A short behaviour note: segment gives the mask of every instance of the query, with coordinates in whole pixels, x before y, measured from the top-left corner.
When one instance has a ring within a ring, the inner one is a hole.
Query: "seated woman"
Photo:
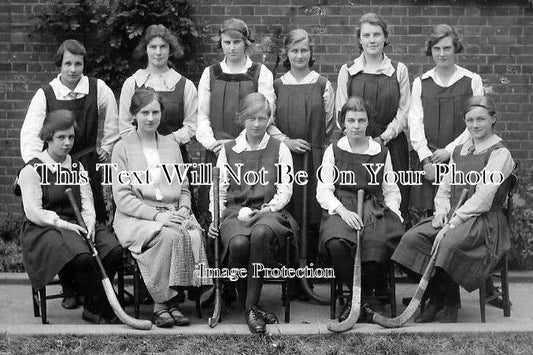
[[[81,294],[85,295],[85,304],[82,316],[84,320],[94,323],[111,323],[116,319],[103,290],[98,272],[89,249],[80,233],[87,233],[94,242],[109,278],[112,279],[122,260],[122,249],[114,236],[106,229],[96,229],[96,216],[91,188],[87,180],[76,181],[75,177],[87,174],[80,162],[72,160],[69,153],[73,146],[77,125],[71,111],[59,110],[48,113],[38,136],[46,143],[47,148],[36,157],[29,161],[20,172],[18,182],[20,187],[26,220],[23,225],[20,238],[24,264],[34,289],[39,290],[48,284],[60,270],[67,270],[74,275]],[[77,201],[81,204],[81,212],[88,231],[77,225],[74,212],[65,193],[66,188],[71,188]],[[75,178],[72,183],[60,184],[60,178]]]
[[[292,183],[284,181],[276,181],[276,163],[292,168],[292,156],[286,145],[270,137],[266,132],[271,112],[268,100],[261,93],[250,93],[242,99],[236,121],[246,129],[235,139],[225,144],[221,150],[217,162],[217,167],[221,167],[220,194],[220,211],[222,215],[220,229],[220,235],[223,248],[221,259],[228,268],[248,268],[247,278],[236,281],[240,304],[244,307],[246,321],[252,333],[264,333],[266,329],[265,324],[277,323],[277,317],[273,314],[258,308],[263,281],[260,275],[253,275],[253,263],[268,265],[273,255],[285,255],[274,251],[275,246],[284,245],[284,240],[288,233],[295,235],[298,228],[290,214],[284,210],[292,195]],[[265,184],[253,184],[242,179],[238,181],[228,176],[228,166],[236,173],[238,164],[242,164],[241,176],[250,171],[254,172],[265,171]],[[216,236],[219,230],[212,224],[209,230],[210,236]],[[213,195],[210,210],[213,214]]]
[[[155,302],[151,321],[159,327],[167,327],[189,325],[190,321],[179,309],[178,291],[180,287],[197,286],[212,283],[210,279],[202,279],[194,272],[195,266],[206,262],[202,233],[190,210],[191,202],[191,195],[188,189],[189,183],[184,172],[182,182],[177,177],[176,167],[183,163],[178,144],[172,136],[162,136],[157,131],[164,108],[160,96],[151,88],[137,90],[131,98],[130,114],[134,117],[137,128],[124,137],[115,147],[112,156],[112,163],[117,164],[117,174],[113,180],[113,192],[117,208],[114,223],[115,232],[123,247],[128,248],[137,262],[147,288]],[[139,182],[132,172],[142,172],[142,176]]]
[[[367,128],[374,123],[369,122],[366,105],[361,97],[350,97],[341,109],[338,120],[339,124],[345,135],[325,150],[317,186],[317,200],[324,210],[320,230],[320,250],[332,261],[336,277],[352,290],[354,260],[356,249],[356,230],[363,229],[361,250],[362,272],[362,295],[364,304],[365,297],[383,293],[386,285],[386,263],[390,258],[404,231],[400,210],[401,196],[397,183],[386,183],[383,178],[384,174],[392,172],[391,158],[387,148],[366,135]],[[360,188],[365,191],[363,216],[357,215],[357,192]],[[340,172],[353,173],[354,180],[342,183],[341,179],[335,179],[334,169]],[[339,316],[339,321],[343,321],[350,314],[351,306],[349,302]],[[369,305],[377,311],[381,311],[381,305],[374,302]],[[370,171],[377,171],[374,183]]]
[[[456,146],[449,164],[455,164],[456,172],[480,172],[484,169],[488,172],[501,172],[503,177],[501,183],[479,183],[475,185],[464,185],[457,181],[451,184],[450,175],[445,175],[435,198],[435,216],[423,220],[404,235],[392,258],[396,262],[417,274],[423,274],[431,255],[432,247],[440,241],[435,264],[435,274],[431,279],[426,291],[429,296],[429,304],[414,321],[422,323],[434,321],[437,313],[443,309],[439,322],[456,322],[459,304],[459,284],[470,292],[480,287],[490,271],[494,267],[506,250],[510,249],[510,232],[507,220],[502,211],[508,190],[508,179],[514,166],[514,162],[509,151],[505,146],[500,137],[493,133],[493,127],[496,121],[496,113],[494,104],[490,98],[482,96],[474,96],[467,101],[464,119],[471,139],[462,145]],[[450,216],[450,206],[455,206],[461,192],[466,186],[469,190],[469,197],[463,205],[455,211],[454,216]]]

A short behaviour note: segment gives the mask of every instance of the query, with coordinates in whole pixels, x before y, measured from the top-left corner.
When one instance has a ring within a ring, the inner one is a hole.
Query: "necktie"
[[[467,155],[473,155],[475,150],[475,146],[473,144],[468,148],[467,153]]]
[[[73,91],[71,91],[68,95],[69,98],[73,99],[77,99],[77,94]]]

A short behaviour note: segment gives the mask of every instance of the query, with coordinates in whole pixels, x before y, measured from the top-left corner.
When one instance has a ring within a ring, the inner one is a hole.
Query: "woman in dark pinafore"
[[[361,283],[363,304],[367,296],[382,292],[385,286],[380,276],[386,273],[386,264],[389,260],[404,231],[400,212],[401,196],[398,186],[392,182],[385,182],[384,175],[393,173],[391,157],[386,147],[374,141],[366,132],[373,123],[369,120],[363,98],[351,96],[343,106],[338,121],[345,134],[339,141],[329,146],[325,151],[318,180],[316,197],[323,210],[320,232],[320,244],[322,252],[328,256],[335,270],[335,276],[352,289],[354,260],[356,248],[361,247],[362,275]],[[356,214],[357,205],[357,192],[360,188],[365,191],[363,216]],[[334,169],[354,174],[354,178],[343,182],[338,175],[335,180]],[[350,313],[351,306],[349,302],[338,319],[342,322]],[[361,246],[356,246],[356,233],[358,229],[363,229]],[[367,164],[377,172],[374,183],[371,180],[371,175],[363,164]],[[374,303],[369,305],[377,311],[381,311],[381,304]],[[380,170],[377,164],[382,164]]]
[[[418,209],[426,210],[430,215],[434,209],[433,202],[437,188],[431,184],[434,179],[434,163],[447,163],[456,145],[466,142],[468,135],[463,118],[463,109],[468,98],[474,95],[483,95],[483,84],[479,75],[455,64],[455,56],[464,50],[456,30],[447,24],[441,24],[433,27],[426,44],[426,56],[432,56],[435,67],[414,80],[408,118],[410,141],[414,150],[411,153],[411,170],[425,171],[425,177],[422,181],[422,185],[415,185],[411,187],[410,206]]]
[[[91,188],[87,179],[77,181],[71,184],[57,184],[59,174],[72,176],[88,174],[80,162],[72,159],[69,154],[74,144],[76,123],[72,111],[56,110],[49,113],[46,117],[39,136],[47,145],[46,149],[26,164],[20,172],[18,183],[20,187],[26,220],[23,225],[20,237],[24,263],[34,289],[39,290],[45,286],[63,269],[68,269],[85,298],[85,302],[82,319],[94,323],[111,323],[116,319],[106,297],[90,250],[80,233],[87,233],[94,242],[109,278],[112,279],[122,260],[122,249],[114,236],[106,229],[96,227],[96,216]],[[74,212],[65,193],[66,188],[71,188],[88,229],[87,232],[77,224]],[[41,184],[46,177],[49,184]]]
[[[423,220],[404,235],[392,257],[393,260],[417,274],[423,273],[431,256],[432,247],[440,240],[435,265],[435,273],[430,281],[426,292],[429,297],[429,303],[415,321],[423,323],[433,321],[441,309],[440,322],[457,322],[459,304],[459,285],[470,292],[480,287],[490,272],[510,247],[510,230],[503,209],[509,187],[509,177],[514,167],[514,162],[509,151],[500,137],[493,133],[493,127],[496,121],[496,113],[494,103],[488,97],[474,96],[467,102],[464,119],[470,138],[464,143],[455,148],[449,164],[455,164],[456,170],[464,173],[485,171],[501,173],[501,181],[481,182],[474,185],[466,185],[457,180],[452,185],[449,174],[445,175],[435,198],[435,216]],[[469,189],[468,200],[456,210],[454,216],[450,216],[450,207],[455,205],[464,187]]]
[[[409,156],[407,139],[404,131],[407,127],[407,113],[410,95],[408,69],[403,63],[391,60],[383,51],[389,43],[387,24],[380,15],[372,13],[367,13],[360,18],[357,30],[357,37],[359,48],[362,53],[359,57],[341,67],[338,77],[337,85],[336,107],[339,112],[349,96],[358,96],[363,98],[369,105],[368,119],[375,124],[366,131],[376,142],[386,145],[389,151],[394,171],[407,171],[409,167]],[[409,205],[409,185],[399,184],[402,200],[400,210],[405,217]]]
[[[316,263],[318,245],[319,225],[321,210],[315,198],[316,186],[316,171],[321,163],[323,153],[329,142],[334,126],[334,92],[331,84],[328,79],[311,69],[314,63],[311,39],[308,33],[300,28],[289,32],[284,41],[286,55],[287,59],[282,63],[289,71],[273,82],[276,95],[276,126],[288,137],[282,141],[288,146],[292,153],[295,171],[304,171],[304,158],[307,157],[307,171],[308,175],[307,190],[307,195],[303,196],[303,186],[299,185],[294,186],[293,197],[288,206],[288,210],[302,228],[302,206],[305,198],[307,202],[308,253],[306,255],[308,262]]]
[[[121,90],[119,110],[120,130],[121,136],[124,137],[136,128],[132,124],[133,117],[130,112],[131,100],[133,95],[138,88],[153,88],[162,100],[165,107],[158,130],[158,133],[164,136],[171,135],[180,146],[181,155],[185,163],[189,162],[186,145],[196,133],[197,109],[197,91],[194,83],[173,69],[170,57],[178,58],[183,55],[183,49],[175,35],[161,24],[148,26],[135,50],[134,56],[140,59],[146,57],[146,68],[137,70],[133,75],[126,79]]]
[[[214,225],[210,225],[209,234],[214,237],[219,231],[222,243],[222,259],[228,268],[248,268],[248,276],[235,282],[240,302],[244,309],[246,321],[252,333],[262,333],[266,331],[265,324],[278,323],[277,316],[258,307],[262,286],[262,275],[253,275],[253,263],[260,263],[267,266],[275,255],[286,255],[282,252],[276,252],[280,247],[285,245],[285,239],[288,234],[296,235],[298,227],[291,215],[284,209],[292,196],[292,182],[276,181],[276,164],[280,164],[292,169],[292,159],[289,149],[283,144],[266,133],[271,114],[268,100],[261,93],[252,93],[243,98],[237,118],[238,122],[246,129],[234,139],[224,145],[218,157],[217,166],[221,168],[220,193],[220,209],[222,216],[219,230]],[[243,180],[237,181],[229,176],[226,165],[236,172],[238,164],[242,164],[242,175],[250,171],[257,172],[264,168],[266,180],[265,184],[258,183],[254,184]],[[294,248],[297,240],[293,238]],[[213,214],[212,201],[210,210]]]

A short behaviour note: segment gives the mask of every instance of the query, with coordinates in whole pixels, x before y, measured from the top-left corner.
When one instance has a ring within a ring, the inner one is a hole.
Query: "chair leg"
[[[134,298],[134,317],[138,319],[140,315],[140,282],[141,282],[138,268],[135,264],[133,271],[133,276]]]
[[[335,319],[336,313],[336,305],[337,299],[336,286],[337,282],[335,277],[330,280],[330,319]]]
[[[486,281],[483,281],[479,289],[479,303],[480,307],[481,319],[482,323],[486,323],[486,316],[485,312],[486,304]]]
[[[290,323],[290,294],[289,290],[290,284],[290,278],[286,278],[283,282],[283,289],[282,291],[284,298],[285,313],[284,318],[285,323]],[[285,253],[285,265],[290,265],[290,257],[291,235],[286,236]]]
[[[511,317],[510,304],[509,286],[508,281],[508,260],[507,253],[505,253],[503,262],[503,266],[501,272],[502,295],[503,299],[503,307],[504,317]]]
[[[195,287],[193,292],[195,292],[195,303],[197,315],[199,319],[202,319],[202,314],[200,298],[201,300],[201,287]]]
[[[46,287],[43,287],[40,291],[39,289],[39,294],[41,306],[41,312],[42,324],[49,324],[48,320],[47,322],[46,294]]]
[[[395,279],[395,268],[393,260],[389,261],[389,291],[390,293],[389,297],[391,309],[391,316],[392,318],[396,317],[396,300]]]
[[[34,317],[40,317],[39,300],[39,295],[37,290],[35,290],[32,286],[32,300],[34,315]]]

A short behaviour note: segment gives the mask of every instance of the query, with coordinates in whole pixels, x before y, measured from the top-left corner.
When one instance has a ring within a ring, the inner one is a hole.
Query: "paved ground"
[[[0,274],[0,295],[2,302],[0,309],[0,335],[57,334],[173,334],[177,333],[188,334],[250,334],[244,322],[241,310],[237,308],[228,309],[223,307],[223,321],[216,328],[208,328],[207,319],[212,309],[205,309],[203,319],[197,319],[193,303],[188,301],[182,306],[186,314],[191,315],[192,323],[190,327],[175,327],[171,329],[160,329],[154,326],[151,331],[144,332],[131,329],[124,325],[105,325],[97,326],[87,323],[81,319],[81,308],[76,310],[66,310],[61,307],[60,300],[48,300],[49,325],[42,325],[39,318],[34,318],[31,300],[31,290],[26,275]],[[351,332],[372,333],[406,333],[487,332],[533,332],[533,302],[531,298],[533,294],[532,273],[514,274],[510,287],[511,300],[513,304],[510,318],[504,318],[502,310],[487,305],[487,323],[481,324],[477,291],[469,294],[462,290],[462,307],[459,311],[459,324],[447,324],[433,323],[421,325],[410,322],[400,329],[388,330],[373,324],[358,324]],[[320,306],[310,302],[292,301],[291,306],[291,323],[268,326],[268,331],[273,334],[328,334],[327,325],[329,321],[329,306]],[[283,320],[283,308],[281,304],[281,287],[277,285],[266,285],[262,300],[264,308],[275,312]],[[397,288],[398,311],[402,312],[404,308],[400,300],[413,294],[415,284],[398,283]],[[148,319],[151,311],[150,306],[143,306],[140,317]],[[329,293],[329,286],[319,284],[318,291],[325,295]],[[126,311],[132,315],[132,309],[127,306]],[[57,286],[51,286],[50,291],[58,290]]]

